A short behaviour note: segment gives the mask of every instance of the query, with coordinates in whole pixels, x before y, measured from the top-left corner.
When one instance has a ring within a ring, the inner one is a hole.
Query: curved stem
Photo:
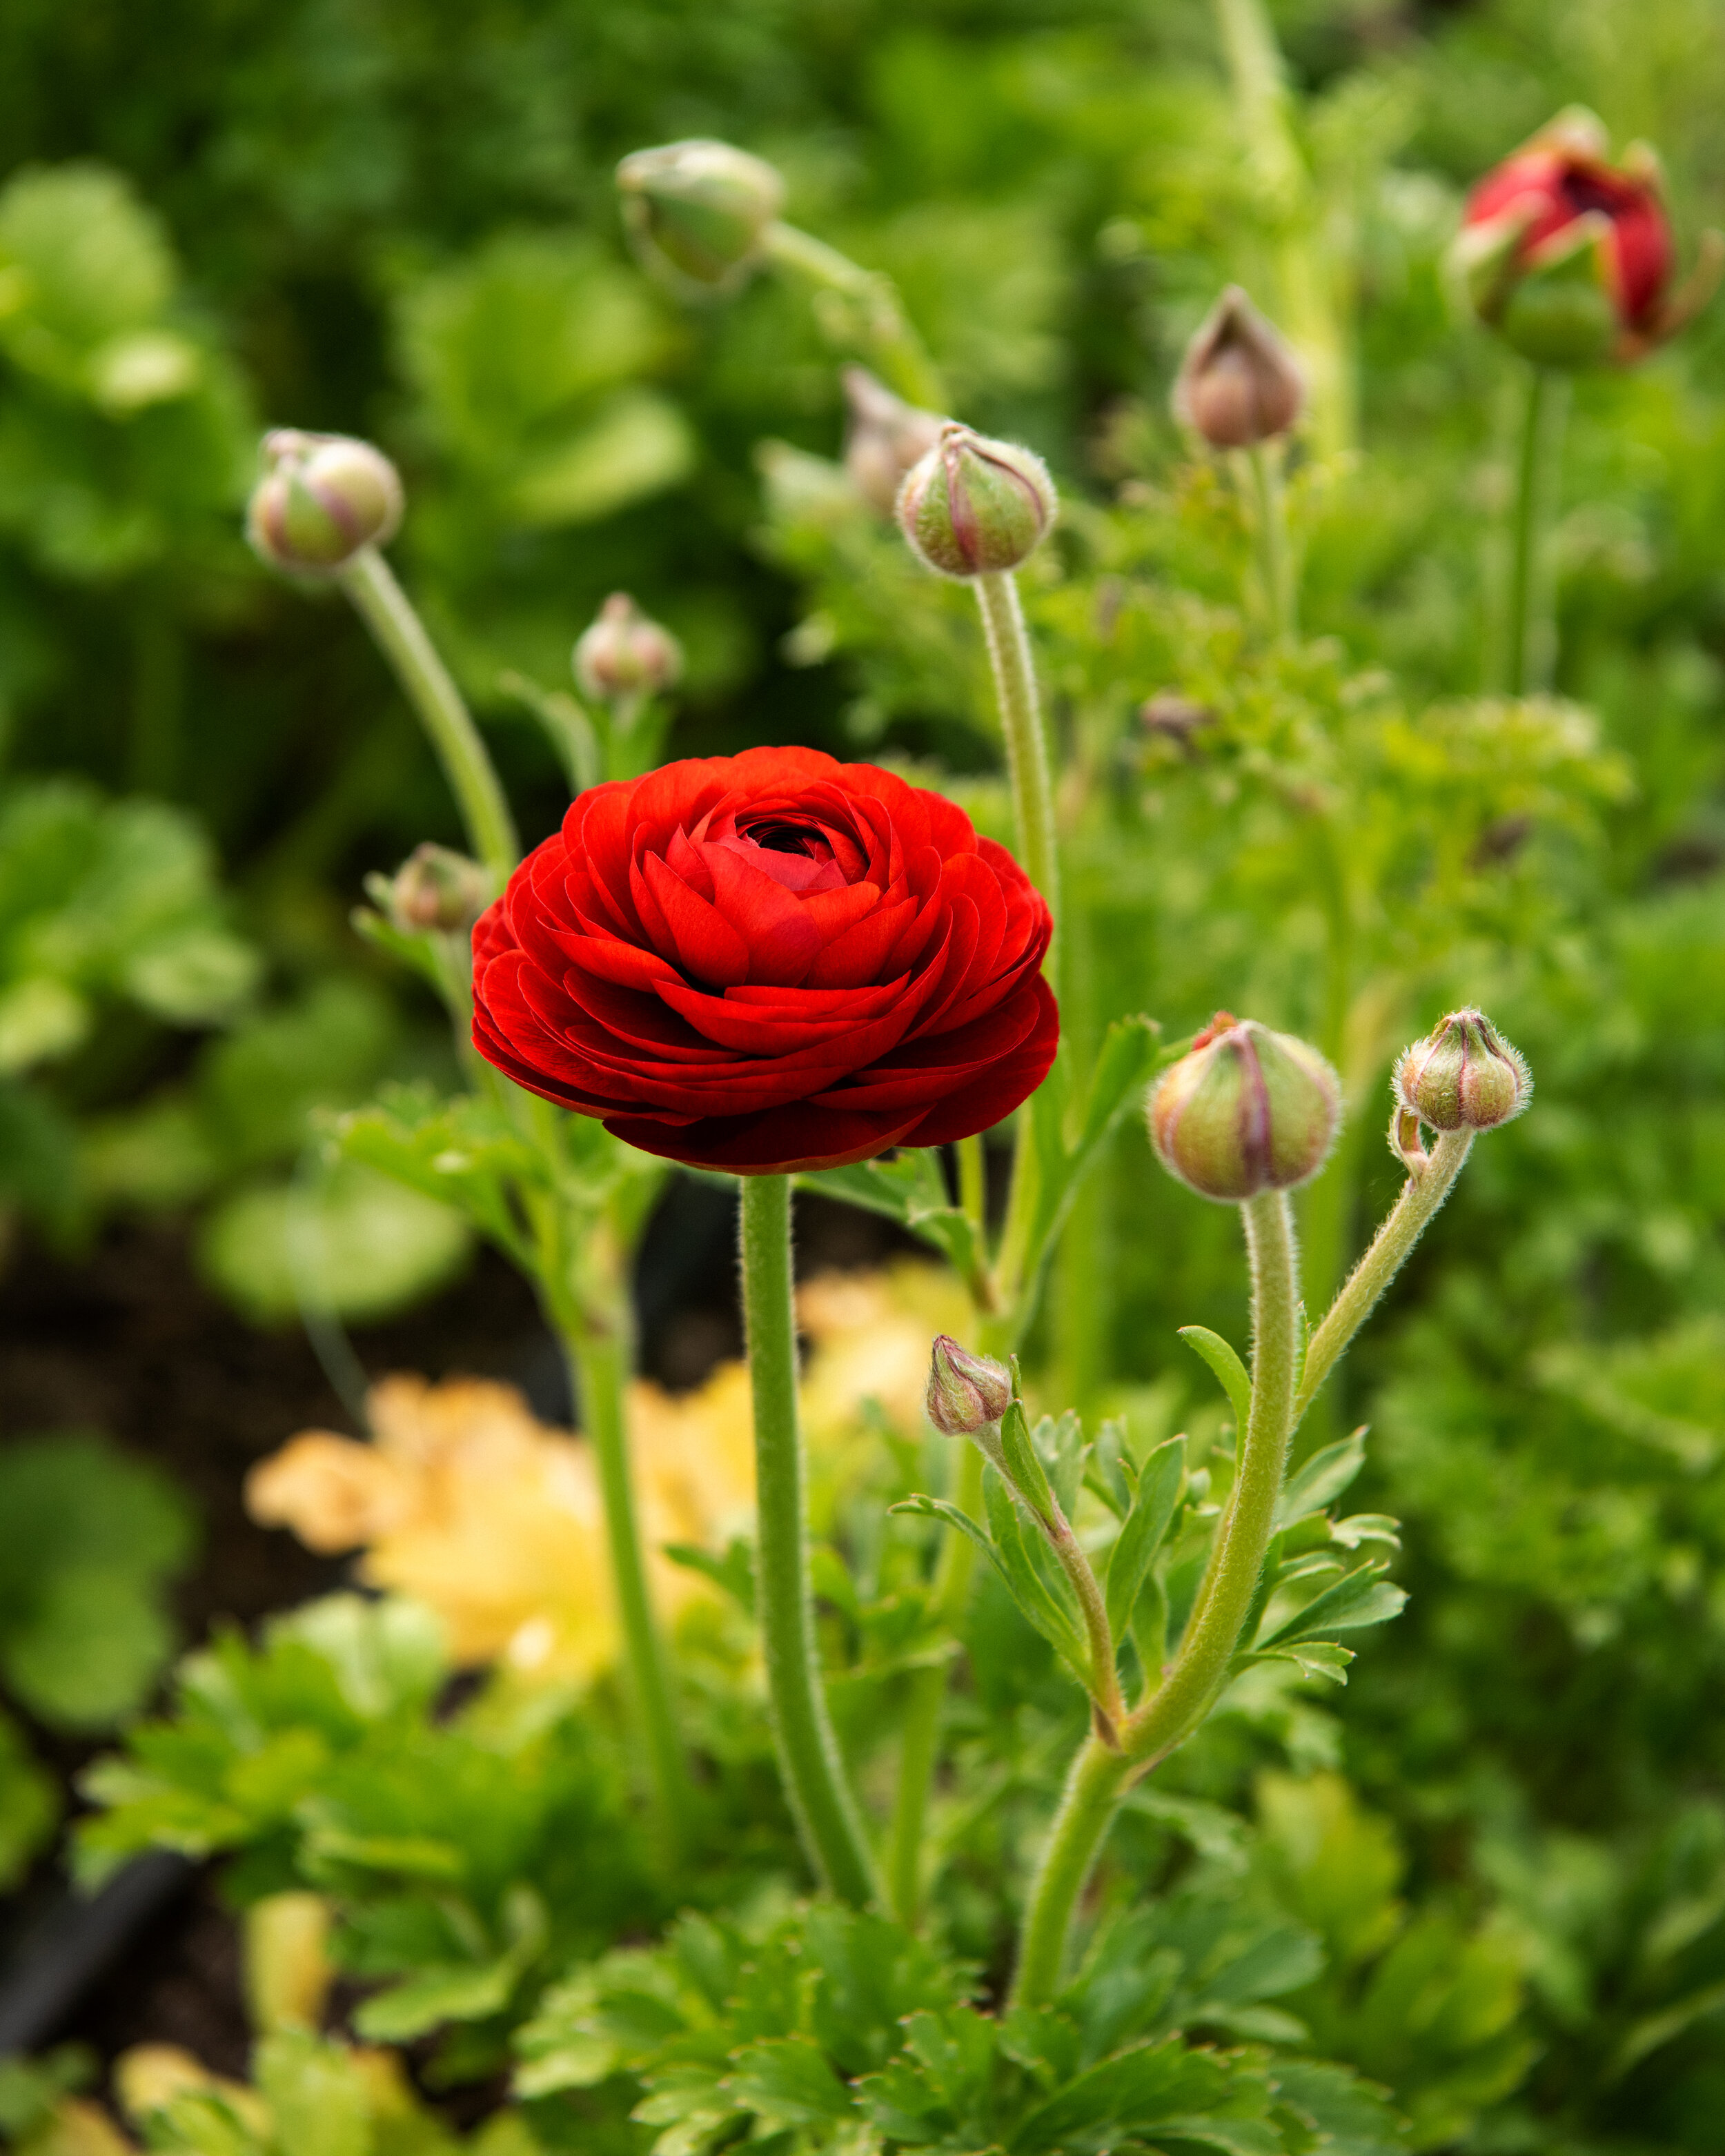
[[[1465,1129],[1441,1135],[1424,1167],[1412,1169],[1398,1200],[1308,1343],[1295,1409],[1296,1421],[1400,1268],[1425,1227],[1447,1196],[1471,1147],[1474,1132]]]
[[[1568,381],[1547,368],[1528,367],[1517,454],[1516,485],[1512,515],[1508,611],[1505,630],[1504,689],[1512,696],[1523,696],[1548,685],[1553,639],[1545,559],[1545,536],[1554,505],[1568,397]]]
[[[1060,911],[1058,853],[1051,780],[1034,663],[1015,578],[1010,571],[980,573],[972,580],[980,610],[998,696],[1023,868],[1046,900],[1058,927]],[[1051,943],[1045,969],[1056,978],[1055,949]]]
[[[1252,1271],[1254,1336],[1251,1401],[1232,1491],[1178,1654],[1159,1689],[1122,1727],[1119,1753],[1090,1737],[1078,1756],[1034,1885],[1025,1921],[1014,2003],[1043,2004],[1056,1987],[1071,1914],[1127,1781],[1157,1763],[1198,1727],[1224,1681],[1254,1598],[1274,1522],[1292,1429],[1298,1317],[1297,1266],[1291,1214],[1285,1193],[1271,1191],[1249,1200],[1240,1208]]]
[[[341,572],[338,580],[392,667],[432,742],[459,808],[470,848],[501,886],[519,858],[519,845],[510,811],[491,762],[459,690],[413,607],[381,553],[368,545]]]
[[[1091,1735],[1077,1753],[1033,1883],[1021,1937],[1010,2005],[1028,2009],[1047,2004],[1058,1991],[1072,1914],[1132,1769],[1131,1763]]]
[[[880,1897],[875,1868],[833,1732],[817,1656],[809,1572],[803,1446],[798,1419],[790,1236],[790,1183],[787,1175],[773,1174],[741,1178],[741,1255],[747,1348],[752,1392],[757,1486],[757,1591],[777,1745],[786,1792],[808,1854],[822,1882],[840,1898],[859,1907]]]
[[[939,413],[944,411],[946,393],[940,372],[903,310],[896,289],[885,274],[869,270],[823,241],[793,225],[778,221],[764,234],[765,250],[770,259],[823,290],[836,293],[861,309],[867,349],[891,388],[911,403]]]
[[[693,1793],[676,1717],[669,1659],[648,1587],[624,1418],[629,1346],[622,1328],[578,1321],[564,1331],[563,1341],[578,1398],[581,1425],[593,1446],[600,1480],[611,1568],[629,1686],[645,1741],[649,1773],[663,1832],[674,1861],[689,1844]]]

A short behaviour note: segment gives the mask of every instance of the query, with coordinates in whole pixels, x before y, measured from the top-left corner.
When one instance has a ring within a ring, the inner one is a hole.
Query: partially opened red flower
[[[1059,1034],[1055,1000],[1040,971],[1052,929],[1047,906],[1010,855],[945,798],[880,769],[799,748],[756,748],[735,757],[689,760],[581,794],[559,830],[526,859],[475,931],[475,1043],[483,1055],[526,1088],[586,1114],[639,1149],[698,1166],[757,1174],[847,1164],[902,1144],[940,1144],[995,1124],[1034,1091],[1052,1063]]]

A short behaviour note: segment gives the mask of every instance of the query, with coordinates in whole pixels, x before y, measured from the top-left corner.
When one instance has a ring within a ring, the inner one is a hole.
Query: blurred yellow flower
[[[619,1646],[596,1465],[583,1439],[539,1424],[514,1387],[488,1381],[399,1374],[380,1381],[370,1393],[371,1442],[312,1430],[254,1467],[246,1486],[247,1508],[260,1524],[289,1527],[310,1548],[327,1553],[362,1550],[359,1575],[367,1584],[412,1595],[441,1615],[458,1662],[500,1661],[527,1677],[585,1681],[611,1665]],[[831,1484],[848,1486],[865,1475],[872,1432],[864,1408],[871,1400],[906,1436],[918,1433],[932,1337],[965,1324],[966,1297],[949,1274],[907,1261],[879,1273],[822,1276],[801,1290],[798,1314],[812,1345],[803,1393],[809,1443]],[[630,1384],[626,1404],[631,1454],[654,1596],[670,1620],[712,1590],[703,1577],[663,1557],[665,1544],[688,1544],[718,1552],[753,1525],[752,1430],[747,1365],[726,1362],[697,1390],[677,1397],[644,1380]]]

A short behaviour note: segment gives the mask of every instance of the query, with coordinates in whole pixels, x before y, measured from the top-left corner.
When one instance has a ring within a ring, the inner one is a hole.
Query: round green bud
[[[279,429],[264,436],[261,451],[264,469],[248,505],[247,533],[254,551],[270,565],[295,575],[330,576],[340,573],[365,547],[385,545],[398,528],[403,509],[403,491],[395,466],[372,445],[354,438]]]
[[[1173,402],[1175,415],[1217,449],[1250,447],[1287,433],[1297,421],[1305,401],[1304,374],[1290,346],[1240,287],[1228,287],[1189,343],[1175,384]]]
[[[388,883],[387,909],[391,925],[403,934],[437,932],[453,934],[470,929],[492,896],[491,880],[481,865],[466,856],[431,842],[422,843]]]
[[[1163,1166],[1190,1188],[1218,1201],[1241,1202],[1267,1190],[1294,1188],[1315,1174],[1327,1158],[1339,1124],[1341,1093],[1337,1073],[1318,1051],[1300,1040],[1219,1010],[1189,1053],[1167,1071],[1151,1096],[1148,1113],[1151,1138]]]
[[[616,174],[627,234],[644,264],[678,284],[716,293],[733,289],[744,281],[761,259],[762,238],[782,209],[785,187],[779,173],[768,162],[721,141],[693,139],[636,151],[622,159]]]
[[[937,1431],[950,1436],[973,1435],[1001,1419],[1012,1401],[1012,1384],[1010,1370],[996,1360],[967,1351],[948,1335],[935,1337],[925,1402],[927,1417]]]
[[[1042,459],[1024,447],[983,438],[957,422],[944,423],[937,440],[905,478],[896,504],[897,521],[913,552],[928,568],[956,579],[1015,569],[1032,554],[1054,521],[1058,505],[1055,491]]]
[[[576,681],[583,694],[595,701],[609,702],[655,695],[671,686],[681,675],[683,660],[680,646],[668,629],[644,613],[629,594],[615,592],[604,601],[597,618],[575,644],[572,660]]]
[[[1439,1132],[1491,1129],[1521,1114],[1531,1099],[1532,1083],[1526,1060],[1478,1009],[1467,1009],[1445,1015],[1426,1038],[1406,1049],[1395,1064],[1392,1083],[1399,1109]]]

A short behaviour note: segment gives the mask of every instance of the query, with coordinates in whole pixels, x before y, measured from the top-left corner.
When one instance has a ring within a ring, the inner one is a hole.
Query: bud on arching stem
[[[603,603],[598,617],[576,642],[572,659],[576,680],[583,695],[597,701],[628,703],[662,692],[680,679],[683,663],[681,648],[669,630],[644,613],[628,593],[614,592]]]
[[[1188,344],[1172,397],[1175,416],[1216,449],[1251,448],[1290,431],[1301,413],[1306,396],[1304,374],[1291,347],[1240,286],[1226,289]]]
[[[1425,1039],[1409,1046],[1396,1061],[1392,1081],[1399,1110],[1440,1132],[1491,1129],[1521,1114],[1531,1100],[1532,1080],[1525,1058],[1500,1035],[1484,1014],[1470,1007],[1445,1015]]]
[[[1242,1202],[1267,1190],[1294,1188],[1316,1173],[1327,1158],[1340,1121],[1340,1085],[1335,1071],[1318,1051],[1298,1039],[1219,1010],[1188,1054],[1165,1073],[1151,1096],[1148,1111],[1151,1139],[1163,1165],[1189,1187],[1218,1201]]]
[[[1016,569],[1033,553],[1054,521],[1058,501],[1045,464],[1028,449],[980,436],[957,422],[944,424],[934,444],[907,475],[897,498],[896,512],[901,531],[918,558],[935,572],[960,579]]]
[[[386,544],[399,526],[404,503],[400,479],[393,464],[371,444],[353,438],[278,429],[265,436],[261,448],[265,468],[248,505],[247,534],[254,550],[270,565],[293,574],[333,577],[346,568],[365,547]]]
[[[930,1423],[945,1436],[974,1436],[987,1425],[999,1423],[1010,1405],[1013,1395],[1011,1374],[1008,1368],[990,1358],[972,1353],[949,1336],[939,1335],[934,1340],[924,1408]]]
[[[747,279],[762,259],[764,236],[781,213],[784,183],[773,166],[726,141],[691,139],[633,152],[620,162],[616,174],[628,237],[645,264],[680,284],[718,294],[734,289]]]
[[[904,479],[937,441],[943,423],[940,416],[905,403],[863,367],[853,364],[842,370],[841,379],[850,414],[844,459],[846,471],[857,491],[884,516],[891,516]]]

